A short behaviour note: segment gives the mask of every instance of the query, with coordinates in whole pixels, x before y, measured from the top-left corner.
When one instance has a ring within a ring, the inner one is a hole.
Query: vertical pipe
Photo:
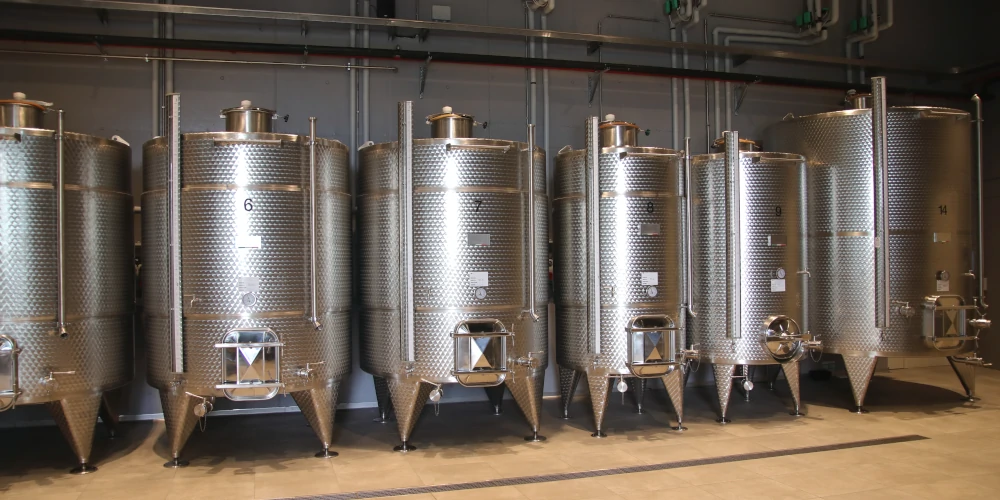
[[[64,111],[60,109],[58,113],[57,129],[55,138],[56,142],[56,172],[55,189],[57,213],[56,220],[56,231],[57,243],[56,247],[57,259],[57,309],[56,328],[60,337],[67,336],[65,318],[65,197],[65,167],[64,144]]]
[[[399,214],[401,242],[400,249],[400,268],[403,274],[401,282],[405,284],[402,289],[401,305],[400,309],[402,334],[405,344],[403,351],[406,356],[405,362],[412,364],[415,360],[413,300],[413,274],[412,193],[412,168],[413,152],[412,101],[403,101],[398,104],[398,136],[397,159],[399,170],[398,190],[399,194]]]
[[[685,291],[684,303],[692,317],[697,317],[697,313],[693,302],[694,298],[693,289],[693,269],[692,260],[693,252],[692,247],[693,243],[692,224],[691,225],[692,217],[693,203],[691,162],[690,137],[686,137],[684,143],[684,183],[685,205],[685,217],[681,220],[684,227],[684,237]]]
[[[889,254],[889,217],[888,178],[887,111],[885,81],[885,77],[872,77],[871,82],[873,109],[872,107],[872,145],[875,193],[876,263],[876,327],[886,329],[890,327],[890,312],[891,308]]]
[[[550,104],[549,81],[549,70],[544,68],[542,72],[543,84],[543,131],[543,148],[548,153],[550,146],[550,137],[549,133],[550,127]],[[548,39],[543,37],[542,44],[542,59],[548,59]],[[547,194],[552,195],[548,190],[552,189],[552,184],[551,179],[548,175],[549,171],[546,164],[542,166],[546,170],[547,188]],[[541,15],[541,29],[547,30],[547,15]]]
[[[528,307],[526,311],[534,321],[538,322],[539,316],[536,312],[536,256],[535,189],[535,162],[534,158],[535,140],[535,125],[532,123],[527,125],[527,144],[528,158],[527,185],[528,225],[527,258],[529,279],[528,280]]]
[[[711,152],[711,145],[713,141],[713,135],[711,131],[710,107],[709,88],[709,82],[706,78],[704,91],[705,95],[705,99],[706,143],[706,152]],[[708,33],[708,17],[703,22],[703,42],[706,46],[709,44]],[[709,53],[706,49],[704,53],[704,68],[707,72],[709,68]]]
[[[357,156],[355,153],[358,149],[358,126],[359,122],[358,111],[358,88],[357,69],[350,69],[349,74],[350,102],[349,101],[350,127],[350,146],[351,170],[353,174],[357,174]],[[356,27],[352,24],[349,31],[349,43],[352,48],[356,47],[357,43]],[[352,0],[350,6],[350,16],[357,16],[357,0]],[[357,65],[357,59],[350,59],[350,65]]]
[[[742,185],[739,144],[739,134],[735,131],[724,131],[723,136],[725,140],[725,163],[727,194],[726,205],[726,213],[731,214],[727,230],[728,241],[727,250],[728,269],[727,276],[727,315],[729,319],[728,333],[731,338],[737,339],[742,337],[742,255],[741,234],[743,230],[742,205]]]
[[[158,61],[153,61],[151,65],[152,72],[151,79],[151,109],[152,113],[151,126],[151,136],[156,137],[161,136],[161,119],[160,100],[164,92],[160,88],[160,67],[162,63]],[[160,38],[160,15],[158,14],[153,17],[153,38]]]
[[[976,145],[975,154],[977,186],[978,216],[977,220],[978,242],[978,302],[983,312],[989,308],[985,300],[985,282],[984,227],[983,173],[982,112],[982,103],[979,95],[975,95],[971,98],[975,106],[975,117],[974,115]]]
[[[370,140],[370,70],[362,70],[362,118],[363,122],[362,141],[366,143]],[[367,25],[363,29],[363,48],[370,48],[370,31]],[[365,17],[370,17],[370,0],[364,0],[362,4],[363,10],[362,15]],[[362,65],[369,65],[369,59],[365,58]],[[412,111],[412,102],[409,109]],[[411,124],[411,132],[412,130],[412,122]]]
[[[672,139],[672,149],[677,150],[680,145],[679,111],[678,93],[678,85],[677,78],[671,78],[671,117]],[[676,49],[671,49],[671,68],[677,68],[677,53]],[[671,41],[677,41],[677,36],[676,27],[672,26],[670,29],[670,37]]]
[[[690,81],[686,77],[683,82],[684,125],[683,132],[685,138],[690,138],[691,115],[690,96]],[[689,69],[689,54],[686,48],[683,52],[682,65],[684,69]],[[688,40],[686,27],[683,28],[681,34],[681,39],[685,44]],[[685,150],[691,149],[686,145]]]
[[[310,127],[309,150],[310,184],[309,194],[310,224],[310,279],[311,301],[311,315],[310,320],[316,330],[321,330],[322,326],[319,320],[317,302],[317,270],[316,255],[317,241],[316,234],[317,230],[316,217],[317,190],[316,163],[316,117],[309,117]]]
[[[588,117],[586,124],[586,197],[586,210],[589,241],[590,245],[588,261],[589,303],[591,322],[592,352],[596,355],[601,355],[601,308],[600,259],[600,212],[599,159],[600,151],[598,139],[599,117]]]
[[[181,213],[180,209],[181,187],[181,173],[180,94],[172,93],[167,95],[168,102],[167,111],[168,126],[166,131],[167,143],[167,189],[168,269],[168,284],[170,320],[171,373],[182,373],[184,369],[182,290],[181,283]]]
[[[171,60],[167,60],[164,65],[165,81],[165,89],[167,94],[174,93],[174,62]],[[165,22],[165,38],[170,39],[174,38],[174,14],[167,14]],[[173,50],[169,50],[165,52],[165,56],[172,57],[174,54]],[[173,4],[173,0],[166,0],[165,4]]]
[[[537,94],[536,90],[537,80],[537,70],[534,68],[529,68],[528,71],[530,112],[529,113],[530,118],[529,123],[533,125],[537,123]],[[529,36],[528,41],[529,58],[534,59],[536,54],[535,39]],[[528,8],[528,21],[529,29],[535,30],[535,13]]]

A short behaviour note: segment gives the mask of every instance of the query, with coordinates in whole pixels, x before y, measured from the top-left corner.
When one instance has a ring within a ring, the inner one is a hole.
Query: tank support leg
[[[966,402],[974,402],[980,399],[975,396],[976,372],[976,364],[963,361],[954,357],[948,356],[948,360],[955,373],[959,379],[966,393]]]
[[[721,424],[725,424],[732,421],[726,417],[732,388],[732,384],[735,365],[731,365],[713,364],[713,369],[720,408],[720,416],[717,422]]]
[[[502,404],[505,393],[505,387],[503,384],[497,386],[484,388],[493,411],[494,415],[500,415],[503,413],[502,408]]]
[[[546,437],[539,435],[544,381],[544,370],[532,370],[523,375],[519,372],[506,380],[505,384],[513,396],[515,401],[530,425],[532,434],[525,437],[525,441],[544,441]]]
[[[608,404],[609,399],[611,379],[603,372],[594,372],[588,371],[586,374],[588,382],[595,424],[595,431],[591,437],[602,438],[607,436],[603,430],[603,422]]]
[[[856,405],[852,411],[859,414],[868,412],[863,406],[865,396],[877,362],[877,357],[844,356],[843,358]]]
[[[402,443],[394,448],[395,451],[405,452],[417,449],[409,443],[410,435],[423,409],[433,387],[418,380],[406,379],[408,380],[390,379],[388,385],[391,401],[396,413],[398,429]]]
[[[632,394],[637,410],[637,414],[643,414],[643,399],[647,383],[647,379],[635,377],[630,377],[626,379],[628,385],[628,389]]]
[[[101,420],[108,432],[109,439],[113,439],[116,437],[119,423],[119,415],[116,402],[112,400],[115,399],[112,393],[118,391],[108,391],[102,394],[99,416]]]
[[[569,419],[569,408],[579,383],[584,373],[572,369],[560,367],[558,368],[560,387],[562,418]]]
[[[340,384],[340,379],[328,380],[325,386],[304,391],[291,392],[291,395],[321,442],[322,448],[315,456],[319,458],[335,458],[338,454],[329,449],[332,443],[334,419]]]
[[[770,391],[775,391],[775,386],[783,370],[780,367],[775,370],[773,374],[770,373],[770,367],[769,365],[765,367],[766,372],[768,372],[768,382]]]
[[[373,420],[376,422],[384,424],[390,422],[390,416],[392,409],[391,397],[390,399],[388,384],[385,378],[376,376],[373,377],[378,408],[379,416]]]
[[[180,454],[187,440],[197,425],[198,417],[194,414],[193,407],[196,399],[186,394],[180,387],[176,391],[166,390],[160,390],[161,405],[163,409],[166,431],[166,435],[171,453],[172,460],[164,464],[164,467],[173,468],[185,467],[190,463],[185,460],[180,459]]]
[[[784,374],[790,388],[793,402],[793,410],[789,415],[798,416],[804,415],[801,411],[800,386],[800,368],[798,360],[781,364],[781,370]]]
[[[686,377],[682,369],[675,369],[661,378],[663,382],[675,412],[678,423],[676,427],[671,428],[676,431],[683,431],[688,429],[683,425],[684,392]]]
[[[89,464],[90,455],[92,450],[93,439],[101,401],[101,395],[97,394],[71,399],[63,399],[45,404],[70,445],[80,465],[69,472],[76,474],[85,474],[96,471],[96,467]]]

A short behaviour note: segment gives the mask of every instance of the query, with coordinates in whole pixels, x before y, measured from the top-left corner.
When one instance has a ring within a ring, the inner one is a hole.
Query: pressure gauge
[[[481,287],[475,290],[475,294],[476,298],[481,300],[486,298],[487,294],[486,289]]]
[[[778,268],[775,272],[777,279],[785,279],[786,275],[786,271],[782,268]]]

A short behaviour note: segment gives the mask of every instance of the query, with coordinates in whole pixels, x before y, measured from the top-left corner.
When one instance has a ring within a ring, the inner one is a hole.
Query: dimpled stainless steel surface
[[[495,318],[514,334],[507,347],[509,375],[506,381],[536,430],[538,418],[534,392],[511,384],[534,384],[547,365],[548,338],[547,321],[548,203],[545,184],[545,151],[535,148],[535,230],[536,308],[541,318],[536,322],[521,312],[528,307],[527,246],[529,227],[526,190],[528,167],[526,144],[510,141],[462,138],[413,140],[412,186],[414,325],[414,362],[407,373],[405,337],[400,333],[400,239],[397,143],[384,143],[364,148],[360,153],[358,215],[361,244],[361,293],[362,297],[361,366],[365,371],[387,380],[404,442],[417,419],[411,413],[423,406],[424,390],[404,387],[424,381],[438,384],[455,383],[455,341],[452,336],[459,321],[480,318]],[[471,287],[469,273],[488,273],[488,287]],[[514,360],[527,357],[529,352],[538,353],[535,368],[515,366]],[[488,244],[484,245],[482,235],[488,235]]]
[[[338,382],[350,371],[351,237],[351,211],[347,147],[334,140],[316,139],[316,227],[318,244],[316,262],[318,316],[323,329],[317,331],[308,318],[310,312],[309,137],[282,134],[213,132],[183,134],[181,148],[181,278],[184,313],[184,372],[176,375],[170,371],[170,336],[168,314],[166,203],[166,141],[161,136],[144,144],[143,230],[145,322],[149,363],[148,383],[177,399],[186,391],[201,396],[225,396],[216,386],[224,380],[221,350],[215,347],[229,331],[238,328],[271,328],[281,340],[281,393],[312,392],[296,395],[296,400],[310,403],[307,412],[329,411],[330,419]],[[175,457],[188,432],[177,432],[170,441]],[[316,427],[325,446],[329,444],[329,428]],[[187,430],[189,422],[171,426]],[[179,419],[188,416],[167,414]],[[251,240],[260,237],[259,246]],[[183,409],[191,405],[173,405]]]
[[[64,224],[66,337],[54,335],[57,305],[56,166],[56,142],[53,131],[41,129],[0,128],[0,333],[14,338],[21,350],[18,360],[18,376],[21,393],[16,404],[50,403],[55,412],[64,407],[75,409],[58,415],[79,459],[85,462],[89,454],[92,431],[98,406],[82,404],[83,400],[126,384],[132,377],[132,319],[134,299],[130,147],[102,138],[68,132],[64,134],[65,210]]]
[[[525,193],[522,188],[527,169],[523,143],[476,139],[423,139],[414,141],[413,180],[415,344],[415,359],[412,375],[438,383],[452,383],[454,349],[451,334],[459,320],[488,317],[498,319],[515,334],[511,357],[526,356],[528,351],[548,351],[545,307],[537,307],[543,317],[536,323],[518,316],[525,305],[527,286],[524,253],[527,227]],[[359,213],[361,236],[363,327],[361,339],[363,369],[373,374],[389,378],[403,373],[398,298],[393,291],[399,286],[396,166],[395,142],[371,146],[361,151]],[[536,301],[538,306],[547,304],[547,204],[544,169],[538,168],[535,177],[536,221]],[[477,299],[476,288],[469,285],[469,272],[489,272],[486,297]],[[468,234],[489,234],[489,246],[469,246]],[[477,146],[512,146],[508,153],[498,149],[473,149]],[[536,164],[544,165],[544,151],[535,149]],[[471,146],[447,151],[446,143]]]
[[[606,373],[631,376],[627,363],[627,327],[630,320],[638,315],[667,314],[682,329],[684,314],[680,306],[684,280],[681,225],[685,210],[680,188],[683,182],[682,160],[679,153],[670,149],[639,147],[602,148],[599,156],[600,224],[601,339],[600,355],[595,358],[591,333],[586,321],[589,297],[586,270],[588,248],[586,244],[585,150],[566,151],[557,155],[553,205],[555,298],[558,329],[557,340],[557,359],[560,366],[582,371],[597,369]],[[653,293],[642,281],[642,273],[657,273],[658,282]],[[675,348],[679,351],[686,346],[682,330],[677,332]]]
[[[703,361],[724,365],[743,364],[771,364],[776,362],[761,342],[767,319],[773,315],[784,315],[802,324],[805,311],[803,304],[805,275],[797,273],[805,269],[805,211],[806,163],[802,156],[779,153],[740,152],[739,159],[742,197],[741,266],[742,284],[739,307],[742,328],[737,337],[727,330],[727,291],[727,234],[741,230],[731,226],[733,218],[727,206],[726,188],[728,180],[724,154],[699,155],[692,158],[692,254],[694,302],[698,316],[688,320],[689,343],[697,345]],[[771,287],[780,267],[785,272],[783,291]]]
[[[786,120],[769,128],[767,144],[805,155],[811,164],[810,197],[812,296],[810,303],[810,329],[824,341],[824,350],[852,356],[945,356],[971,351],[976,347],[970,342],[955,348],[936,349],[923,342],[923,297],[950,293],[960,295],[971,305],[976,281],[962,274],[973,268],[970,125],[969,114],[959,110],[923,107],[892,107],[888,113],[889,180],[890,296],[895,306],[907,301],[917,312],[911,319],[902,315],[899,306],[891,309],[890,326],[884,333],[875,328],[875,256],[872,238],[875,213],[872,165],[871,110],[861,109],[819,114]],[[938,291],[938,271],[949,271],[949,291]]]

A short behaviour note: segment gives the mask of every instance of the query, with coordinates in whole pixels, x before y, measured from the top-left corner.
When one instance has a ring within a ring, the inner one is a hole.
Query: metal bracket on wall
[[[602,46],[603,44],[599,42],[588,42],[587,45],[587,55],[591,55],[598,51]]]
[[[424,94],[425,87],[427,74],[429,70],[429,66],[432,60],[433,56],[428,56],[424,63],[420,66],[419,71],[419,98],[422,99]]]
[[[108,54],[104,48],[99,41],[95,40],[94,43],[99,53],[103,56],[104,56],[104,61],[107,62],[108,60]]]
[[[393,40],[397,38],[408,38],[415,39],[422,43],[428,38],[430,31],[429,29],[419,28],[412,32],[403,31],[398,27],[394,27],[390,26],[387,31],[389,40]]]
[[[734,115],[739,115],[739,111],[750,87],[752,85],[760,82],[760,79],[755,79],[754,81],[744,84],[740,85],[737,89],[737,93],[735,96],[734,111]]]
[[[304,37],[308,36],[309,32],[309,25],[307,21],[302,21],[300,27],[300,34],[303,38]]]
[[[596,93],[602,83],[602,75],[607,72],[610,68],[604,68],[588,76],[588,107],[592,106],[593,101]]]

